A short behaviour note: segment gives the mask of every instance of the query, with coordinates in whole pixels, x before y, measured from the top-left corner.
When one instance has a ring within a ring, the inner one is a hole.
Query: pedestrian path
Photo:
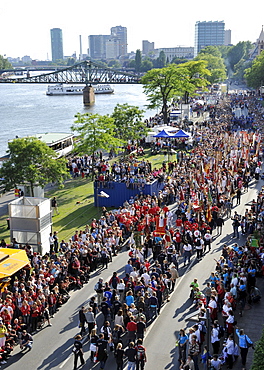
[[[264,323],[264,314],[263,316],[264,308],[264,299],[262,298],[260,302],[252,305],[250,309],[247,305],[242,317],[238,317],[237,322],[238,322],[237,326],[244,329],[245,332],[254,343],[259,340],[262,334],[263,327]],[[248,352],[247,360],[246,369],[250,369],[253,362],[254,351],[251,347]],[[262,277],[257,278],[256,286],[260,289],[263,298],[264,298],[264,280]],[[235,370],[241,370],[242,366],[240,356],[232,368]],[[264,358],[263,360],[263,370],[264,368]],[[237,343],[237,336],[235,336],[236,341]]]

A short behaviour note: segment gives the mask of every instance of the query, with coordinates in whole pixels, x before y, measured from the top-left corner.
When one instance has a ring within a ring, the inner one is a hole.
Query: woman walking
[[[118,343],[116,348],[115,355],[117,367],[117,370],[123,370],[123,365],[124,351],[122,347],[122,343]]]
[[[244,329],[240,329],[236,328],[236,333],[238,337],[239,341],[240,353],[241,353],[242,365],[243,366],[242,370],[245,370],[246,361],[249,347],[253,347],[253,343],[249,337],[244,333]]]

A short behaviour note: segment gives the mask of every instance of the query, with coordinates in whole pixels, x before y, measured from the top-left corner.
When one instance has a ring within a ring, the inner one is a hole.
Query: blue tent
[[[156,137],[160,138],[164,138],[173,137],[170,135],[163,129],[162,131],[155,135],[153,136]]]
[[[186,133],[182,130],[180,130],[174,135],[170,137],[175,138],[189,138],[190,136],[191,135]]]

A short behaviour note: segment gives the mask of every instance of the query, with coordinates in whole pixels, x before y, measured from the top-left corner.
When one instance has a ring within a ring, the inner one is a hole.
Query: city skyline
[[[194,46],[195,30],[196,21],[225,21],[225,29],[232,29],[232,43],[236,44],[240,41],[248,41],[255,42],[260,33],[263,22],[261,11],[256,11],[261,5],[260,1],[254,0],[247,11],[241,11],[241,4],[237,0],[230,2],[223,0],[216,10],[212,7],[212,3],[206,0],[200,5],[192,0],[188,4],[188,9],[181,8],[174,2],[169,2],[163,7],[155,7],[154,3],[134,1],[133,5],[124,9],[123,2],[116,0],[110,3],[104,0],[100,4],[99,10],[94,3],[94,10],[91,5],[82,0],[78,3],[78,7],[69,6],[60,0],[53,2],[47,0],[43,9],[37,7],[35,2],[28,0],[27,4],[22,6],[18,0],[14,0],[11,4],[7,2],[0,5],[0,28],[2,37],[0,43],[0,54],[10,57],[22,57],[29,54],[32,59],[46,60],[51,58],[50,28],[61,28],[63,33],[63,40],[64,56],[71,56],[75,51],[78,56],[80,51],[79,42],[79,35],[82,35],[82,45],[83,53],[86,54],[88,47],[88,36],[95,34],[109,34],[109,28],[119,25],[127,28],[128,53],[142,48],[142,40],[148,40],[155,43],[155,48],[160,48],[182,46]]]

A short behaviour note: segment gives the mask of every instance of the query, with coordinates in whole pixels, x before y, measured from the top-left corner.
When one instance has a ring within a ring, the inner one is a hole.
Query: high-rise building
[[[111,35],[108,40],[106,42],[106,59],[116,59],[119,57],[120,47],[119,40],[115,38],[111,38]]]
[[[63,45],[62,30],[59,28],[54,28],[50,30],[51,38],[51,45],[52,57],[52,61],[55,62],[56,60],[63,59]]]
[[[229,46],[227,45],[231,45],[231,30],[225,30],[224,41],[224,45]]]
[[[195,37],[194,56],[198,56],[197,55],[200,51],[206,47],[211,45],[213,46],[224,45],[225,37],[225,25],[224,21],[206,21],[202,22],[198,21],[195,25]]]
[[[105,59],[106,57],[106,41],[109,40],[110,36],[108,35],[89,35],[88,39],[89,41],[89,56],[93,59]]]
[[[121,26],[111,27],[111,36],[118,40],[119,40],[119,55],[117,56],[122,56],[127,54],[127,28]]]
[[[152,51],[154,51],[154,42],[150,42],[147,40],[142,40],[142,54],[147,55]]]

